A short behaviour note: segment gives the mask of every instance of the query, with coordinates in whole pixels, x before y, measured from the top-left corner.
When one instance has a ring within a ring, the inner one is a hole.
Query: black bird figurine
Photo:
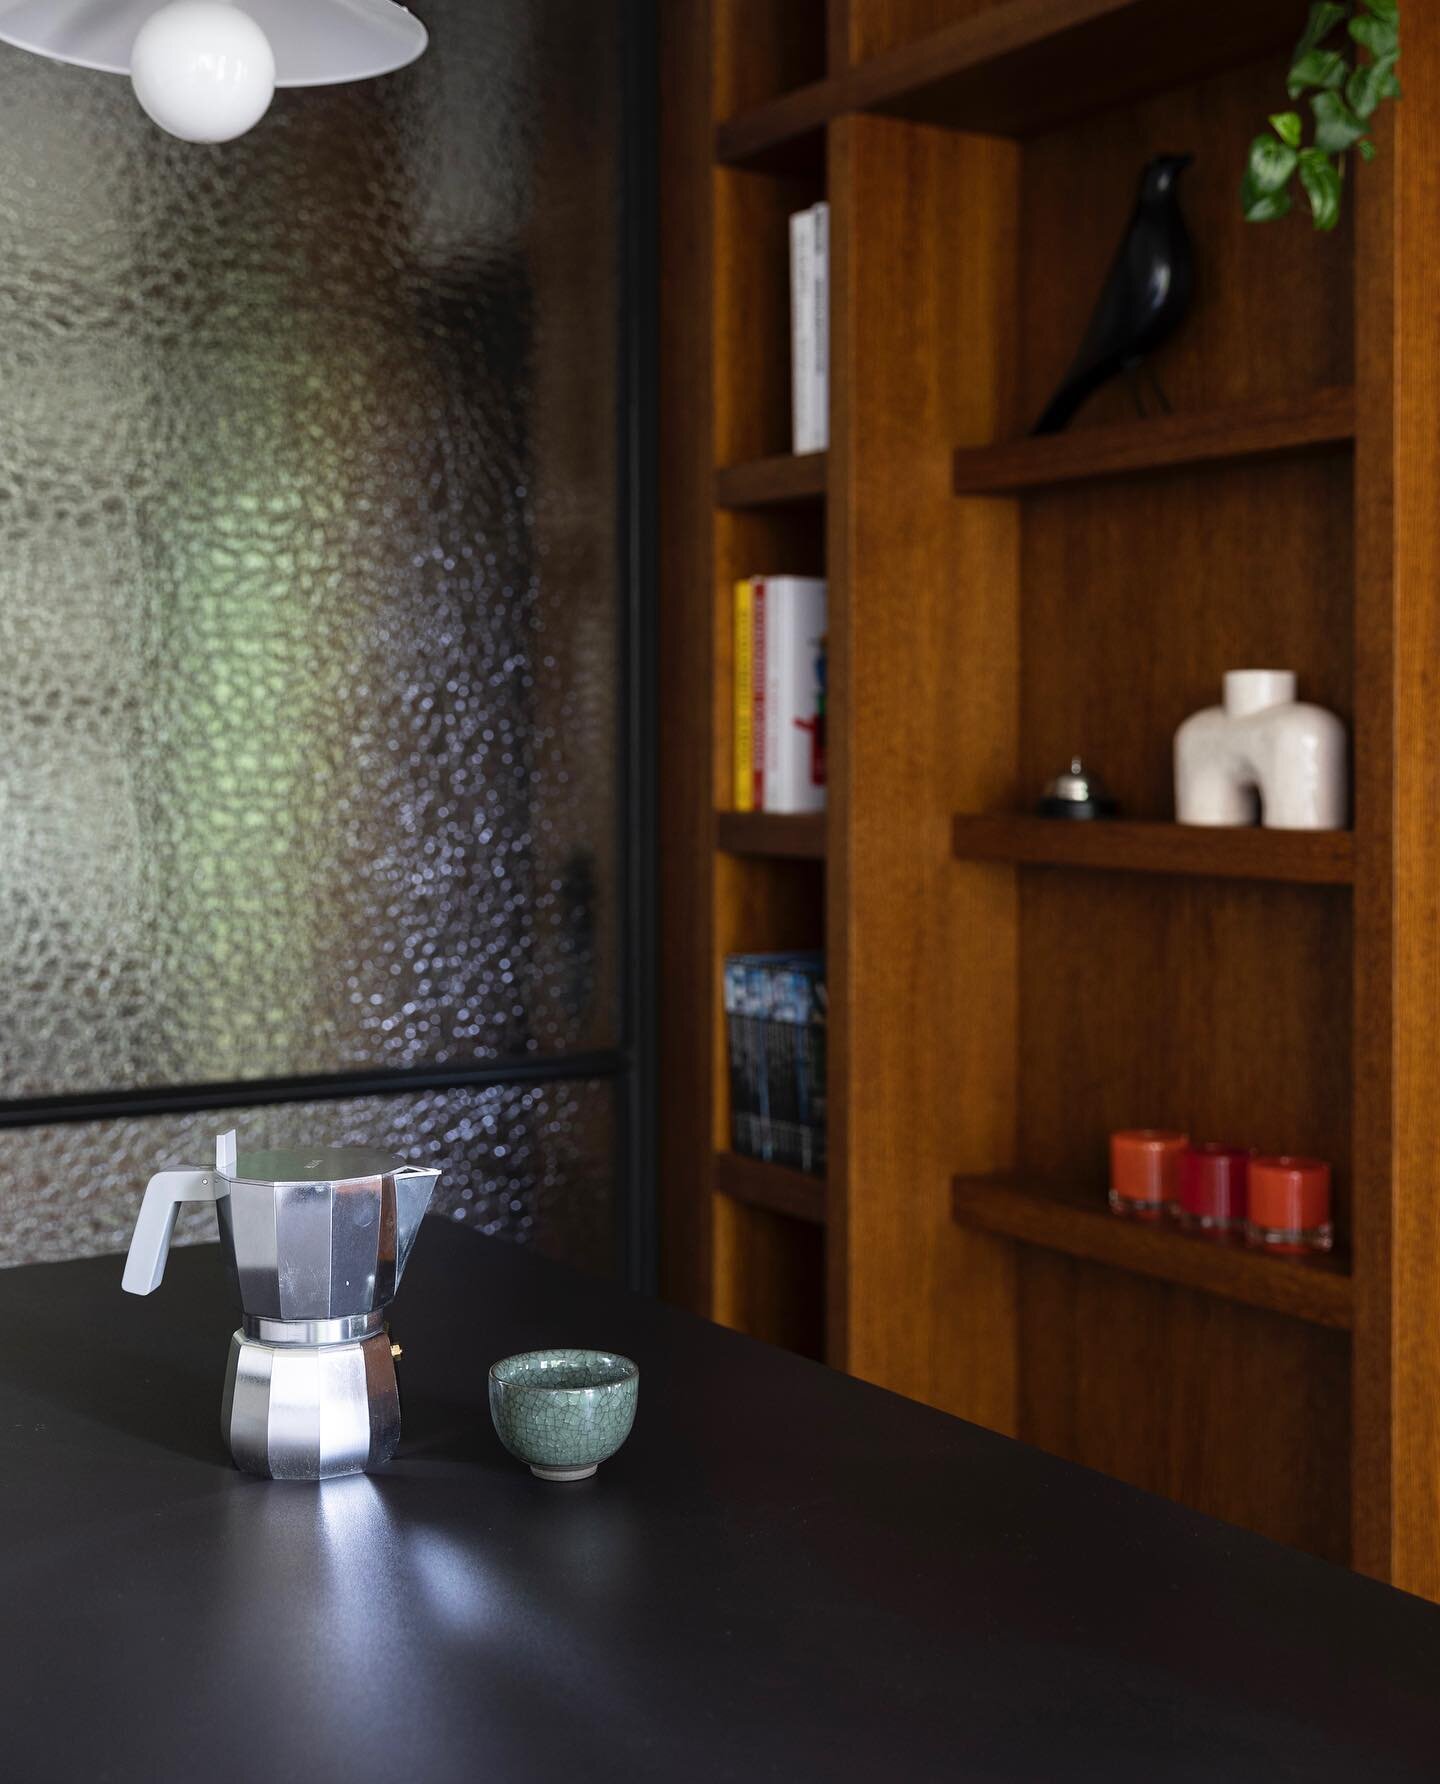
[[[1192,161],[1189,155],[1160,155],[1144,169],[1136,205],[1071,368],[1031,432],[1037,435],[1062,430],[1084,402],[1103,384],[1123,370],[1136,377],[1143,358],[1169,336],[1184,317],[1193,294],[1193,260],[1191,244],[1175,191],[1178,176]],[[1162,406],[1169,407],[1156,384]]]

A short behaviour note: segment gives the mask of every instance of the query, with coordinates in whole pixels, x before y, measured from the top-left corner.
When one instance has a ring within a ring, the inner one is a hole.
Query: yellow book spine
[[[753,592],[749,578],[738,580],[734,586],[733,685],[734,807],[738,812],[754,809],[754,754],[752,685],[753,667]]]

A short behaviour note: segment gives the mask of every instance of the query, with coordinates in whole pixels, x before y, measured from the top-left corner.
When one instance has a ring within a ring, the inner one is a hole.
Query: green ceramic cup
[[[495,1363],[489,1371],[489,1403],[496,1432],[505,1448],[541,1479],[565,1482],[587,1478],[623,1444],[632,1429],[638,1397],[638,1368],[631,1360],[613,1353],[578,1349],[553,1349],[520,1354]]]

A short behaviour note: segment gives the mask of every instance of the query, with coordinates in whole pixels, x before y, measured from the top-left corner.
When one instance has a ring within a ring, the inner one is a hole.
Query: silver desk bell
[[[1088,770],[1079,756],[1074,756],[1067,769],[1048,783],[1038,807],[1039,815],[1058,819],[1089,820],[1116,816],[1119,809],[1100,776]]]
[[[170,1170],[153,1175],[146,1189],[126,1262],[122,1287],[133,1294],[149,1294],[160,1284],[181,1203],[207,1201],[215,1204],[222,1250],[243,1307],[242,1325],[232,1336],[222,1406],[222,1432],[238,1468],[277,1479],[318,1479],[359,1472],[391,1458],[400,1437],[400,1412],[392,1349],[384,1322],[440,1172],[412,1167],[384,1152],[361,1148],[276,1150],[237,1156],[234,1131],[217,1137],[215,1170]]]

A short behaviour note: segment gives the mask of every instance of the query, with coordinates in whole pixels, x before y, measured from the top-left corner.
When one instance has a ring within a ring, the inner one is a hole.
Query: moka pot
[[[409,1166],[385,1152],[364,1148],[298,1148],[236,1155],[234,1131],[217,1137],[214,1170],[165,1170],[149,1179],[123,1271],[124,1290],[149,1295],[161,1282],[179,1207],[184,1202],[214,1201],[223,1255],[239,1292],[244,1318],[232,1338],[222,1404],[222,1431],[233,1459],[242,1470],[279,1479],[320,1479],[363,1471],[391,1458],[400,1437],[400,1411],[391,1343],[384,1323],[440,1171]]]

